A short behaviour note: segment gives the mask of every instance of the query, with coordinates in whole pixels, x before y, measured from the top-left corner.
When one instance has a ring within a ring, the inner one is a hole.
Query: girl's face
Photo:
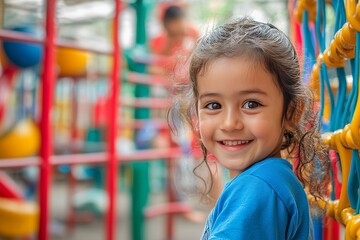
[[[283,94],[275,82],[274,76],[270,73],[261,65],[246,57],[239,57],[237,58],[221,58],[211,63],[207,66],[207,70],[202,74],[198,76],[198,107],[199,129],[202,142],[208,151],[215,155],[221,165],[228,169],[232,178],[240,173],[256,162],[260,161],[267,157],[280,157],[280,148],[282,141],[284,124],[282,119],[283,103]]]

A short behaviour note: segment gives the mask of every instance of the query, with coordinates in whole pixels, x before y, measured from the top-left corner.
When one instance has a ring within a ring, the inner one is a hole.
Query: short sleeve
[[[286,239],[286,232],[289,215],[284,204],[278,197],[272,188],[265,182],[261,179],[251,175],[248,175],[225,189],[214,211],[214,221],[210,230],[209,240],[214,240],[223,239],[232,240],[249,239],[256,240],[256,239],[267,240]]]

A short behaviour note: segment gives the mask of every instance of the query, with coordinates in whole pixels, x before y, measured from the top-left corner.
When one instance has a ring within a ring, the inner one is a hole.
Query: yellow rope
[[[360,96],[358,96],[355,112],[351,122],[343,128],[332,133],[323,134],[323,142],[328,145],[330,149],[336,150],[339,153],[342,171],[342,187],[339,200],[333,201],[316,200],[309,196],[309,203],[315,203],[320,207],[326,210],[326,214],[335,219],[346,227],[345,235],[345,239],[360,239],[360,215],[354,215],[355,210],[351,208],[347,192],[348,178],[350,169],[352,149],[360,149]],[[360,31],[360,1],[357,5],[356,0],[346,0],[346,14],[348,22],[346,22],[340,30],[338,30],[329,46],[323,53],[318,55],[316,63],[313,67],[310,77],[310,85],[314,90],[317,101],[320,99],[320,79],[319,72],[323,62],[329,68],[340,67],[344,67],[347,59],[355,58],[356,33]],[[299,1],[295,13],[297,18],[301,23],[302,13],[306,9],[309,13],[309,20],[314,22],[314,11],[316,15],[316,1]]]

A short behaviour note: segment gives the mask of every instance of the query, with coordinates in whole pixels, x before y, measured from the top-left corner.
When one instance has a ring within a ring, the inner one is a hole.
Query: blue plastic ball
[[[24,68],[31,67],[37,65],[41,61],[42,55],[42,49],[43,49],[42,45],[38,44],[22,42],[10,40],[4,40],[3,43],[4,52],[11,63],[20,68]],[[36,28],[29,26],[21,26],[19,27],[15,27],[9,30],[25,33],[32,36],[38,36],[39,32]]]

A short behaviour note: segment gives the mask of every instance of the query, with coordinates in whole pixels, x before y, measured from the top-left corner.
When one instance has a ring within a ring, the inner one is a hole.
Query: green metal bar
[[[144,233],[146,228],[144,216],[144,211],[147,205],[149,192],[149,162],[138,162],[132,164],[132,240],[143,240],[145,235]],[[140,51],[138,50],[146,51],[145,45],[147,40],[146,33],[146,16],[147,10],[143,0],[138,0],[134,3],[136,14],[136,49],[133,51]],[[135,84],[135,97],[150,97],[150,88],[148,85],[140,84]],[[146,108],[137,108],[134,114],[135,119],[150,119],[150,109]],[[146,64],[133,63],[133,71],[141,73],[146,73]],[[138,149],[146,149],[151,146],[137,146]]]
[[[147,40],[146,31],[146,11],[147,13],[146,7],[143,0],[137,0],[134,5],[135,6],[136,14],[136,44],[143,45],[145,45]]]

